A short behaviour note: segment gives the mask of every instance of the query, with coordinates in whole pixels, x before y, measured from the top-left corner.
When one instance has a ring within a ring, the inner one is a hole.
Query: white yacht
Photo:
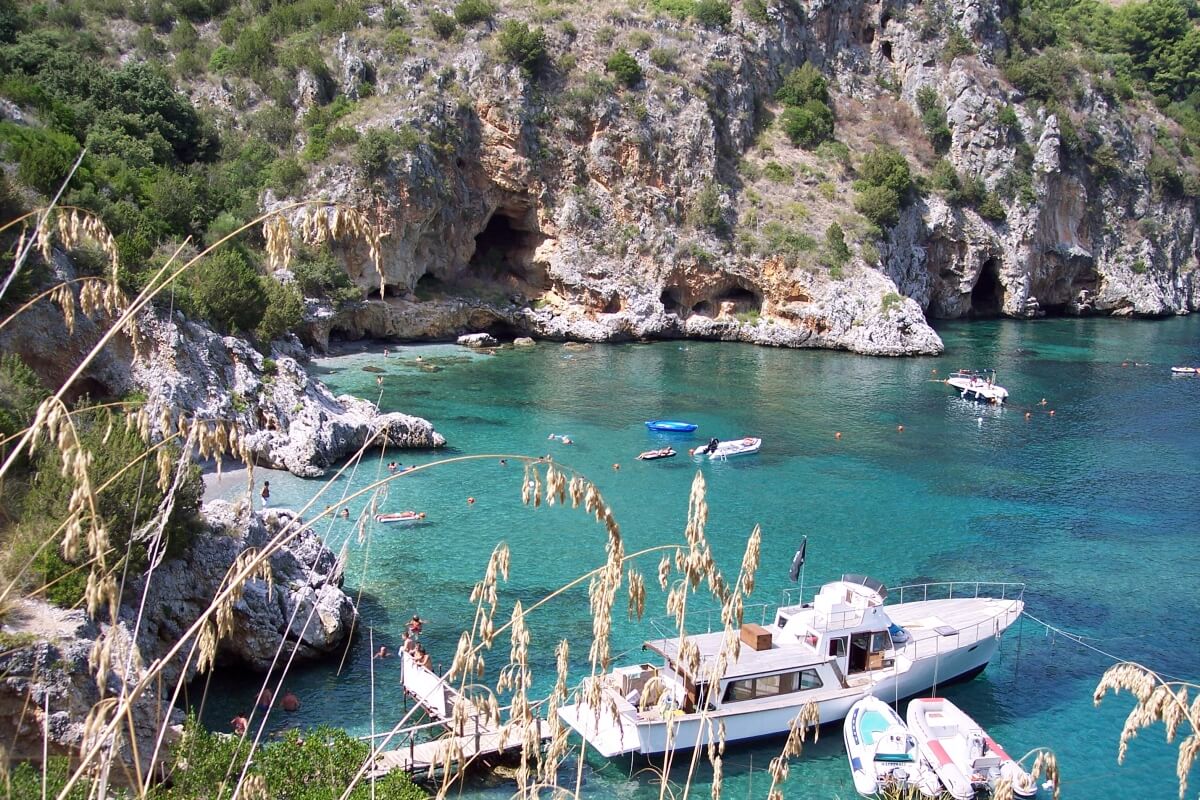
[[[1005,388],[996,384],[994,371],[965,370],[958,370],[950,375],[945,382],[958,391],[963,398],[1001,405],[1008,397],[1008,393]]]
[[[723,722],[727,743],[783,733],[807,702],[817,704],[821,724],[843,719],[855,702],[869,694],[884,698],[904,698],[982,670],[994,654],[1001,634],[1017,620],[1023,609],[1023,585],[973,582],[912,585],[889,591],[882,583],[861,575],[846,575],[821,587],[812,602],[778,607],[769,624],[763,609],[763,624],[743,624],[740,634],[744,644],[715,686],[712,678],[724,636],[722,630],[688,636],[699,647],[700,667],[693,671],[680,662],[678,636],[645,642],[644,648],[660,656],[662,661],[615,669],[602,677],[604,697],[600,709],[580,703],[560,708],[560,717],[607,758],[628,753],[652,754],[706,744]],[[884,605],[890,595],[899,602]]]

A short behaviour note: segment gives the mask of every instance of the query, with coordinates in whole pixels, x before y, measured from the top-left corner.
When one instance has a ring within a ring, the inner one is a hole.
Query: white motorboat
[[[1173,366],[1171,369],[1172,374],[1178,374],[1195,375],[1200,374],[1200,368],[1185,366]]]
[[[994,371],[958,370],[950,375],[945,382],[958,391],[963,398],[991,403],[998,405],[1002,404],[1008,397],[1008,391],[1003,387],[996,384]]]
[[[982,670],[995,652],[1001,635],[1023,611],[1023,585],[977,583],[926,584],[889,590],[880,582],[860,575],[847,575],[822,587],[810,603],[779,606],[769,618],[763,605],[760,624],[743,624],[739,634],[745,643],[733,659],[722,630],[689,636],[685,646],[698,649],[698,666],[689,666],[680,655],[681,642],[678,634],[646,642],[643,648],[661,656],[661,664],[646,663],[615,669],[602,677],[600,709],[582,702],[559,709],[560,717],[603,755],[611,757],[627,753],[652,754],[704,745],[722,724],[728,742],[784,733],[806,704],[816,704],[822,724],[844,718],[854,703],[867,695],[904,698]],[[721,660],[728,662],[722,674],[717,668]],[[889,597],[900,601],[885,605]]]
[[[947,792],[957,800],[969,800],[979,793],[992,793],[1001,779],[1009,779],[1016,797],[1033,797],[1037,791],[1036,783],[984,730],[959,708],[944,698],[913,699],[908,706],[907,719],[910,732],[917,740],[923,753],[932,765]]]
[[[753,437],[746,437],[741,439],[721,441],[715,438],[711,439],[707,445],[693,449],[689,452],[693,457],[698,459],[706,456],[711,460],[724,460],[732,457],[757,453],[761,447],[762,439]]]
[[[856,789],[861,796],[873,797],[886,790],[895,789],[905,792],[911,787],[927,797],[937,797],[942,791],[938,776],[920,749],[917,741],[896,712],[885,702],[874,696],[867,696],[856,702],[849,711],[843,729],[847,753]]]

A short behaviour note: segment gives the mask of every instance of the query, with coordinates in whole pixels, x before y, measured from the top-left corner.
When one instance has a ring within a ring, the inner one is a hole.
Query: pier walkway
[[[525,734],[524,726],[513,726],[503,729],[482,716],[473,707],[465,722],[456,731],[452,716],[455,703],[459,696],[459,691],[430,670],[417,666],[407,653],[402,653],[402,681],[405,691],[435,721],[399,731],[396,736],[407,741],[396,748],[380,752],[376,757],[374,773],[377,777],[399,768],[411,774],[441,770],[447,750],[456,750],[462,753],[462,764],[480,757],[519,751]],[[441,727],[447,734],[431,741],[416,742],[417,732]],[[539,717],[536,721],[540,742],[550,738],[549,725]]]

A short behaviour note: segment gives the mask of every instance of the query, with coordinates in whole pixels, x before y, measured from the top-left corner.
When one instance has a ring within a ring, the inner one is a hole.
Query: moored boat
[[[655,460],[677,456],[677,452],[672,447],[661,448],[661,449],[642,452],[637,457],[638,460]]]
[[[1170,368],[1173,374],[1187,374],[1189,375],[1200,374],[1200,368],[1196,367],[1180,366],[1174,366]]]
[[[991,403],[998,405],[1002,404],[1008,398],[1009,394],[1005,388],[995,383],[995,371],[965,369],[955,371],[944,381],[949,385],[957,390],[963,398]]]
[[[855,703],[847,714],[843,729],[845,744],[855,786],[860,795],[870,797],[886,790],[897,789],[904,793],[911,786],[927,797],[937,797],[942,791],[937,775],[900,717],[888,704],[874,696],[866,696]]]
[[[910,701],[906,714],[909,729],[940,779],[946,791],[957,800],[969,800],[981,793],[992,793],[1003,778],[1011,783],[1013,794],[1019,797],[1033,797],[1037,791],[1036,782],[968,715],[945,698],[920,698]]]
[[[762,439],[754,437],[746,437],[741,439],[722,441],[712,437],[707,445],[690,450],[689,454],[698,459],[706,456],[711,460],[722,460],[732,457],[757,453],[761,447]]]
[[[867,695],[904,698],[982,670],[995,652],[1001,635],[1023,611],[1023,585],[974,582],[912,586],[889,591],[882,583],[860,575],[847,575],[822,587],[810,603],[780,606],[769,616],[763,606],[763,625],[744,624],[739,633],[745,643],[734,658],[722,630],[687,637],[686,648],[697,655],[681,658],[679,635],[645,642],[644,649],[661,656],[661,664],[643,663],[614,670],[601,678],[600,708],[582,702],[560,708],[560,717],[606,757],[629,753],[652,754],[704,745],[723,726],[727,743],[784,733],[808,702],[817,707],[821,724],[843,719],[855,702]],[[885,605],[887,599],[898,595],[901,602]]]
[[[651,420],[645,422],[646,427],[653,431],[662,432],[692,432],[698,429],[698,425],[682,421],[664,420]]]
[[[426,516],[425,512],[405,511],[401,512],[376,514],[374,518],[375,522],[383,524],[411,524],[423,521]]]

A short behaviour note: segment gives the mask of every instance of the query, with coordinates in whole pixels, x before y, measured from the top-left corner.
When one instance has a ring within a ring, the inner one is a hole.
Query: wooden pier
[[[380,752],[376,757],[373,773],[378,777],[398,768],[411,774],[436,771],[442,768],[448,750],[456,750],[462,753],[461,764],[477,759],[508,754],[519,754],[525,735],[524,725],[499,727],[472,708],[466,722],[456,731],[452,716],[455,703],[459,697],[459,691],[428,669],[417,666],[407,653],[402,653],[402,681],[405,691],[434,721],[430,723],[400,730],[394,736],[408,741],[393,749]],[[446,731],[445,735],[431,741],[417,742],[415,736],[418,731],[439,728]],[[551,734],[547,722],[539,718],[533,722],[538,726],[538,741],[545,741]]]

